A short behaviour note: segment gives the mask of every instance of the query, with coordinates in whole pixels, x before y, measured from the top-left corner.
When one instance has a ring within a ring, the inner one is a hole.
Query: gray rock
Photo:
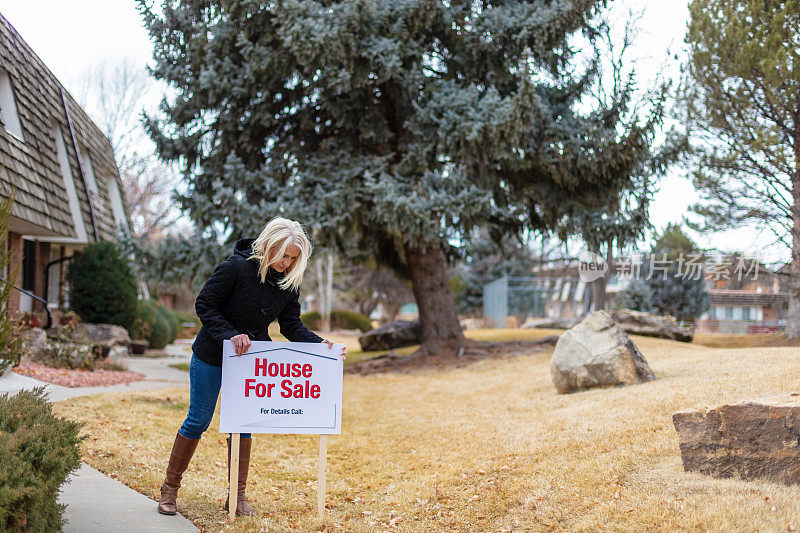
[[[74,335],[74,342],[102,346],[110,348],[115,345],[129,346],[131,340],[126,329],[120,326],[108,324],[100,324],[80,323],[76,325]]]
[[[358,338],[363,351],[371,351],[390,350],[396,348],[418,344],[421,342],[421,327],[419,321],[410,321],[398,320],[384,324],[378,328],[372,330],[365,333]]]
[[[684,471],[695,471],[720,478],[762,479],[787,484],[800,484],[800,393],[795,392],[778,396],[737,402],[700,410],[693,409],[678,411],[673,414],[673,422],[678,435]]]
[[[44,329],[40,328],[30,328],[22,332],[23,339],[21,348],[23,360],[31,360],[36,361],[40,359],[47,347],[47,342],[48,338]]]
[[[596,387],[625,385],[645,382],[654,380],[655,376],[642,354],[621,328],[617,325],[605,311],[598,311],[590,314],[582,321],[562,334],[557,342],[551,361],[551,374],[556,390],[560,393],[570,393]]]
[[[611,317],[626,333],[659,338],[669,339],[684,342],[693,342],[694,327],[682,326],[674,317],[667,315],[658,315],[625,309],[617,309],[609,312]]]

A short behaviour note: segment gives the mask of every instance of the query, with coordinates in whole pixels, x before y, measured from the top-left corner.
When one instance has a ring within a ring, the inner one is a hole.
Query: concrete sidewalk
[[[197,532],[197,528],[188,520],[180,515],[170,516],[161,515],[157,511],[155,501],[108,477],[83,463],[79,470],[71,475],[60,490],[59,501],[67,505],[65,516],[66,523],[63,532],[68,533],[147,532]]]
[[[70,476],[60,491],[59,502],[67,506],[65,514],[66,523],[64,531],[77,533],[90,532],[148,532],[197,531],[196,527],[181,515],[167,516],[159,514],[156,509],[157,502],[108,477],[83,462],[80,468]],[[188,372],[170,368],[170,364],[189,362],[191,355],[190,343],[181,342],[166,347],[165,351],[170,357],[159,358],[125,357],[114,359],[126,365],[128,369],[145,375],[145,380],[124,384],[105,386],[72,388],[51,384],[12,372],[0,378],[0,394],[8,393],[13,394],[21,390],[44,386],[49,400],[55,402],[75,397],[107,393],[137,391],[174,387],[188,387],[189,377]]]

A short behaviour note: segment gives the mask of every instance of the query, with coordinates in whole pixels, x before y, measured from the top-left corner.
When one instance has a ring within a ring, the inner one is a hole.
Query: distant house
[[[742,260],[737,256],[722,256],[705,259],[701,265],[709,300],[709,310],[697,318],[696,324],[698,332],[745,333],[779,332],[785,327],[788,311],[788,267],[775,272],[752,260]],[[586,314],[591,306],[591,285],[580,279],[578,265],[567,262],[536,268],[530,277],[502,277],[484,287],[484,315],[494,324],[506,325],[508,316],[516,316],[518,321],[536,317],[564,319],[580,318]],[[623,261],[614,261],[606,282],[606,307],[613,307],[618,293],[629,286],[634,279],[644,279],[641,270],[633,277],[629,271],[622,269]]]
[[[0,15],[0,197],[7,198],[13,194],[13,207],[7,246],[12,254],[10,270],[18,273],[16,284],[27,292],[13,291],[8,306],[11,311],[41,311],[45,306],[34,297],[44,299],[50,308],[65,308],[64,274],[67,259],[90,243],[98,241],[115,241],[119,225],[128,228],[130,222],[121,190],[119,174],[110,142],[6,19]]]
[[[785,325],[788,314],[789,295],[785,285],[788,280],[788,272],[784,269],[774,272],[759,264],[749,262],[748,267],[753,266],[747,276],[737,276],[731,268],[716,269],[721,273],[716,276],[706,275],[706,284],[709,297],[709,310],[698,319],[697,326],[699,332],[744,333],[760,333],[781,331]]]

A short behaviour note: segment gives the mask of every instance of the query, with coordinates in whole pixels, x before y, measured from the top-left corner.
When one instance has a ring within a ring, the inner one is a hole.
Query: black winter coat
[[[292,342],[322,342],[322,338],[307,329],[300,320],[299,291],[282,289],[277,285],[283,275],[271,268],[263,284],[258,273],[258,261],[246,259],[251,255],[252,239],[241,239],[234,244],[234,254],[218,265],[199,293],[195,306],[196,313],[202,322],[202,326],[192,346],[193,354],[203,361],[214,366],[222,366],[222,342],[240,334],[247,334],[251,340],[270,341],[268,325],[277,318],[282,335]]]

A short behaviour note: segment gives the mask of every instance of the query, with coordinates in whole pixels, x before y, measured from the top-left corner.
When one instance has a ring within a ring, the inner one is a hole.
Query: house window
[[[751,314],[751,308],[749,307],[743,307],[742,310],[742,320],[751,320],[754,318]]]
[[[562,302],[566,302],[568,298],[572,282],[568,281],[566,281],[563,286],[561,294],[561,300]]]
[[[734,311],[733,307],[727,306],[723,309],[725,309],[725,319],[728,320],[732,320],[734,317]]]
[[[97,184],[90,154],[86,148],[81,149],[81,164],[83,169],[85,181],[90,193],[98,197],[99,199],[99,190]]]
[[[122,228],[125,230],[129,230],[127,220],[123,206],[121,193],[116,179],[113,177],[107,180],[107,188],[110,197],[112,210],[117,226]]]
[[[22,277],[22,288],[29,291],[33,291],[35,287],[36,243],[33,241],[25,239],[23,242],[23,254]]]
[[[36,263],[36,245],[35,241],[23,239],[22,276],[22,288],[27,291],[32,293],[35,287]],[[28,312],[32,311],[33,301],[29,294],[21,293],[19,307],[20,312]]]
[[[9,74],[4,70],[0,69],[0,117],[6,130],[11,134],[17,138],[24,141],[23,132],[19,118],[17,108]]]
[[[62,129],[60,124],[55,124],[53,131],[58,159],[67,195],[77,239],[82,242],[88,242],[88,238],[78,197],[71,166],[67,152]]]
[[[48,276],[47,295],[48,306],[52,308],[57,308],[59,304],[61,281],[62,263],[55,263],[49,266]],[[50,262],[60,259],[62,254],[62,247],[58,246],[52,246],[50,254]]]

